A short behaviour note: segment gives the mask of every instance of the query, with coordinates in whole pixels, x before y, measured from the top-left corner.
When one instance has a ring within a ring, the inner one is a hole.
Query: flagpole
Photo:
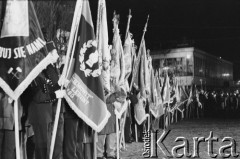
[[[99,40],[100,36],[99,38],[100,26],[100,22],[101,20],[100,19],[102,11],[101,13],[101,7],[100,9],[102,1],[103,0],[99,0],[98,3],[97,19],[96,30],[96,38],[97,44],[99,44]],[[94,131],[93,147],[93,152],[94,150],[93,157],[95,159],[97,158],[97,149],[98,135],[97,131]],[[101,55],[99,51],[99,67],[101,67],[102,63],[102,53]],[[98,45],[97,47],[99,47]]]
[[[17,99],[15,100],[14,101],[14,114],[15,128],[15,139],[16,153],[16,159],[20,159],[21,158],[20,155],[20,151],[19,136],[19,128],[18,113],[18,99]]]
[[[118,114],[117,112],[116,114],[117,110],[115,107],[115,111],[116,119],[115,117],[116,123],[116,136],[117,140],[116,138],[117,142],[117,159],[119,159],[119,123],[118,118]],[[119,18],[115,11],[114,10],[113,17],[113,21],[112,19],[113,23],[113,31],[115,35],[116,30],[117,32],[119,22],[118,19]]]
[[[141,56],[139,52],[138,54],[136,62],[137,61],[138,62],[133,69],[132,74],[133,74],[132,79],[130,85],[130,92],[131,92],[133,85],[134,80],[137,73],[137,72],[136,68],[137,69],[139,65],[139,60]],[[146,23],[144,28],[142,37],[140,45],[140,47],[144,39],[145,33],[147,31],[147,27],[149,18],[149,15],[148,15]],[[135,137],[137,143],[138,141],[137,130],[137,126],[135,122]]]
[[[118,117],[116,114],[116,127],[117,141],[117,159],[119,159],[119,126]],[[116,108],[115,111],[117,111]]]
[[[148,15],[146,23],[144,28],[142,37],[141,42],[141,44],[139,45],[141,45],[144,39],[145,33],[147,31],[147,27],[149,18],[149,15]],[[134,69],[133,72],[133,74],[130,86],[130,92],[132,90],[133,82],[134,79],[136,75],[137,71],[137,70]],[[140,59],[141,55],[139,54],[138,53],[137,59]],[[133,68],[137,68],[139,64],[139,62],[134,66],[137,66]]]
[[[125,145],[125,136],[124,132],[126,119],[128,109],[126,109],[125,113],[124,111],[124,116],[122,120],[123,120],[123,123],[121,125],[120,130],[121,128],[120,133],[120,144],[123,143],[123,147],[124,149],[126,148]],[[131,13],[131,9],[129,9],[128,21],[125,35],[125,41],[126,41],[128,33],[129,33],[130,23],[132,17]],[[131,103],[128,103],[128,108],[130,104]]]
[[[127,38],[127,34],[128,36],[130,26],[130,22],[132,17],[131,13],[131,9],[129,9],[128,21],[125,35],[125,41]]]
[[[75,42],[77,38],[76,33],[79,26],[79,22],[81,17],[82,5],[82,0],[77,0],[75,8],[75,12],[74,14],[73,21],[70,34],[68,47],[66,57],[66,61],[61,77],[63,79],[59,79],[63,81],[61,81],[61,90],[62,90],[67,76],[68,76],[70,69],[69,59],[70,55],[71,54],[70,62],[72,62],[73,58],[73,54],[74,48],[70,47],[74,44],[74,46],[76,42]],[[58,100],[56,112],[55,117],[54,124],[51,141],[50,150],[49,159],[52,159],[55,143],[56,136],[58,124],[61,107],[62,98],[59,98]],[[72,55],[71,53],[72,52]]]

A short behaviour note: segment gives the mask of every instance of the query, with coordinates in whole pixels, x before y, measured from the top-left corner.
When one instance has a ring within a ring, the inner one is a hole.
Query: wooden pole
[[[146,115],[149,115],[147,116],[148,120],[148,127],[147,131],[150,131],[150,125],[151,121],[150,123],[151,118],[150,120],[151,116],[150,118],[150,113]]]
[[[125,41],[127,38],[127,34],[128,36],[130,26],[130,22],[132,17],[131,13],[131,9],[129,9],[128,21],[125,35]]]
[[[19,128],[18,113],[18,99],[17,99],[15,100],[14,101],[14,114],[15,128],[15,139],[16,153],[16,159],[20,159],[21,158],[20,155],[20,151],[19,136]]]
[[[132,90],[133,82],[137,72],[137,69],[139,65],[140,57],[141,59],[141,55],[142,54],[138,53],[137,60],[135,61],[139,62],[136,64],[135,65],[134,70],[133,68],[133,73],[131,74],[133,74],[130,86],[130,90]],[[149,18],[149,15],[148,15],[146,23],[144,28],[142,37],[141,42],[141,44],[139,45],[141,45],[144,39],[145,33],[147,31],[147,27]]]
[[[124,131],[125,127],[126,118],[128,110],[127,108],[125,112],[124,111],[124,116],[122,120],[123,120],[120,129],[120,145],[124,144],[123,145],[124,150],[126,148],[125,145],[125,135]],[[128,33],[129,33],[130,23],[132,15],[131,14],[131,10],[129,9],[128,21],[125,35],[125,41],[126,41]],[[129,109],[129,104],[131,103],[128,103],[128,107]]]
[[[137,143],[138,141],[138,137],[137,128],[137,124],[135,122],[135,139]]]
[[[66,63],[65,63],[61,78],[64,78],[61,80],[65,81],[67,76],[68,76],[70,69],[69,65],[70,65],[68,61],[72,62],[73,58],[74,47],[70,47],[72,46],[75,45],[77,37],[76,35],[79,25],[81,15],[82,7],[82,0],[77,0],[75,8],[75,11],[72,24],[71,31],[69,39],[69,43],[67,51],[66,59]],[[58,124],[61,107],[62,98],[58,99],[57,107],[55,117],[54,124],[51,141],[50,150],[49,159],[52,159],[55,143],[56,136]],[[62,82],[61,89],[62,91],[64,82]],[[70,53],[71,55],[71,59],[70,57]]]
[[[116,114],[116,128],[117,142],[117,159],[119,159],[119,126],[118,117]],[[117,111],[116,108],[115,111]]]
[[[133,68],[131,84],[130,85],[130,90],[132,90],[134,79],[137,73],[137,69],[139,65],[140,57],[141,59],[141,55],[142,54],[138,53],[137,60],[135,61],[139,63],[136,63],[134,68]],[[142,43],[144,39],[145,33],[147,31],[147,27],[149,18],[149,15],[148,15],[146,23],[144,28],[142,37],[141,42]],[[138,142],[137,130],[137,126],[135,123],[135,134],[136,142]]]
[[[92,158],[96,159],[97,157],[97,145],[96,144],[98,140],[98,134],[95,130],[94,133],[94,146],[93,144],[94,148],[94,157]]]

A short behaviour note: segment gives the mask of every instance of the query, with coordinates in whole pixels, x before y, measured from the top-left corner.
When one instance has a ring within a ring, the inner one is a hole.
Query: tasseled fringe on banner
[[[56,51],[57,50],[50,52],[36,67],[32,70],[31,71],[28,75],[17,88],[13,91],[5,81],[1,78],[0,79],[0,86],[12,99],[17,100],[19,97],[29,85],[42,71],[42,70],[46,69],[46,67],[50,64],[52,64],[56,62],[59,56],[58,55]]]
[[[123,103],[120,111],[116,110],[115,109],[115,113],[118,118],[119,119],[120,119],[123,113],[127,110],[128,106],[128,102],[126,99],[124,103]]]
[[[140,120],[138,120],[136,115],[135,114],[135,119],[138,125],[141,125],[149,116],[149,114],[145,114],[145,116]]]
[[[105,111],[107,112],[105,117],[103,121],[98,125],[97,125],[88,118],[85,114],[80,111],[79,110],[72,101],[66,94],[64,97],[68,103],[69,105],[80,118],[88,125],[97,132],[100,132],[104,127],[107,124],[109,117],[112,115],[108,112],[110,111]]]

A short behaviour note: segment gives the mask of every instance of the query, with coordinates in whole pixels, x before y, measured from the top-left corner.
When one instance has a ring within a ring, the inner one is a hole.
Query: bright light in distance
[[[191,55],[189,54],[185,57],[188,59],[190,59]]]
[[[163,67],[163,70],[168,70],[170,68],[166,66],[167,67]]]
[[[227,77],[231,75],[228,73],[223,73],[222,76]]]

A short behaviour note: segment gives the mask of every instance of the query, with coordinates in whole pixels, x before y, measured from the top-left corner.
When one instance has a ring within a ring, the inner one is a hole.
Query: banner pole
[[[15,139],[16,153],[16,159],[20,159],[21,158],[20,155],[20,151],[19,136],[19,128],[18,113],[18,99],[17,99],[15,100],[14,101],[14,113],[15,127]]]
[[[117,141],[117,159],[119,159],[119,126],[118,117],[116,113],[115,113],[116,115],[116,127]],[[115,112],[117,111],[115,108]]]
[[[101,7],[102,0],[98,0],[98,6],[97,17],[96,32],[96,40],[98,45],[99,43],[99,38],[100,24],[101,18],[99,17],[103,16],[100,14],[103,12],[100,12],[101,10],[100,6]],[[95,159],[97,159],[97,147],[98,135],[97,131],[94,131],[93,150],[94,151],[93,154],[94,152],[93,157]],[[99,57],[99,68],[102,64],[102,57],[101,58]],[[102,55],[98,54],[100,55],[98,56],[102,56]]]
[[[120,131],[120,145],[124,144],[123,145],[124,150],[126,148],[125,145],[125,135],[124,131],[125,127],[126,118],[128,111],[129,105],[128,103],[128,108],[125,110],[123,119],[121,119],[123,123],[121,124]],[[126,41],[130,26],[130,22],[132,17],[131,13],[131,9],[129,9],[129,12],[127,26],[125,36],[125,41]],[[129,103],[128,100],[127,102]]]
[[[97,159],[97,145],[96,144],[98,140],[98,135],[97,131],[94,131],[94,144],[93,142],[94,146],[93,144],[94,148],[94,157],[92,158]]]
[[[128,110],[130,106],[130,102],[131,101],[127,100],[126,101],[128,104],[127,108],[124,113],[123,119],[121,119],[122,121],[121,125],[119,126],[121,126],[120,129],[120,148],[122,143],[123,145],[124,150],[126,148],[125,141],[125,131],[124,133],[125,128],[126,118]]]
[[[125,35],[125,39],[126,41],[127,37],[129,31],[131,18],[132,18],[131,11],[131,9],[129,9],[128,21]]]
[[[73,59],[73,55],[74,47],[69,47],[75,45],[76,37],[76,33],[79,26],[80,17],[81,17],[82,4],[82,0],[77,0],[75,8],[75,12],[74,14],[73,21],[71,29],[70,37],[67,51],[66,60],[63,71],[61,77],[63,81],[62,80],[61,87],[61,91],[63,88],[64,82],[69,73],[70,69],[70,65],[69,62],[70,61],[71,63]],[[59,98],[58,100],[56,112],[55,117],[54,124],[51,141],[49,159],[52,159],[53,155],[54,148],[55,144],[57,130],[60,113],[61,107],[62,98]],[[72,55],[71,56],[70,60],[69,60],[70,54]],[[71,53],[72,52],[72,54]]]
[[[137,57],[137,62],[138,62],[133,69],[132,75],[133,73],[132,79],[130,85],[130,92],[132,90],[133,82],[133,81],[135,77],[137,72],[136,73],[137,70],[135,70],[135,68],[138,69],[137,68],[139,64],[139,60],[141,57],[140,52]],[[149,17],[149,15],[148,15],[146,23],[144,28],[142,37],[140,45],[140,47],[142,43],[145,35],[146,30],[147,32],[147,28]]]

